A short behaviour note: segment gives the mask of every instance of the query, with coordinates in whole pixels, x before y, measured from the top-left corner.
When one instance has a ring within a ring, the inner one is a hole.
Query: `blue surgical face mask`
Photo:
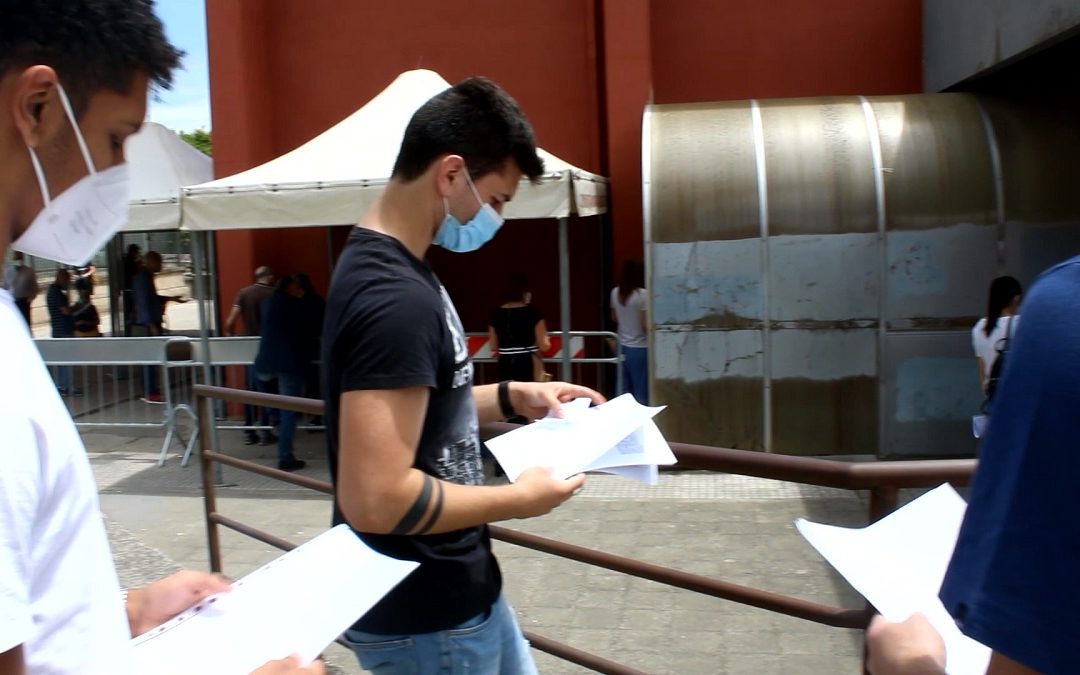
[[[444,196],[445,217],[434,239],[434,243],[452,252],[466,252],[475,251],[492,239],[505,221],[492,206],[482,200],[467,171],[465,176],[470,188],[482,206],[467,223],[463,224],[450,213],[448,201]]]

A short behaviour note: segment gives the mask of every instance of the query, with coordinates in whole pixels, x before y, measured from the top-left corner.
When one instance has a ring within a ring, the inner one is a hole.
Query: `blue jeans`
[[[295,459],[293,447],[293,442],[299,413],[289,410],[280,410],[280,425],[278,431],[278,455],[279,463]],[[260,373],[256,376],[265,384],[275,379],[278,383],[279,394],[286,396],[304,396],[305,375],[280,372],[274,373]]]
[[[262,380],[256,373],[254,366],[250,366],[246,368],[246,385],[248,390],[253,392],[274,393],[273,380],[267,381]],[[255,425],[255,411],[259,409],[259,424],[264,427],[271,427],[271,409],[266,407],[259,407],[248,405],[244,405],[244,425],[249,427]],[[255,431],[249,431],[249,433],[255,433]]]
[[[72,390],[73,370],[72,366],[55,366],[57,387],[66,393],[70,393]]]
[[[461,675],[465,674],[502,675],[536,675],[537,671],[529,647],[505,598],[501,595],[489,610],[448,630],[416,635],[390,636],[366,633],[350,629],[343,636],[353,650],[363,668],[375,675]]]
[[[158,370],[159,366],[155,365],[145,365],[143,368],[144,393],[147,395],[155,395],[160,394],[158,383]]]
[[[623,357],[623,387],[619,394],[630,392],[638,402],[644,405],[649,405],[648,356],[648,349],[643,347],[635,347],[619,346]]]

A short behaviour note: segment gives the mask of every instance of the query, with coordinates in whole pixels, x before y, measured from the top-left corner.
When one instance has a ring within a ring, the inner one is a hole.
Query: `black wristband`
[[[504,419],[512,417],[516,414],[510,398],[509,385],[512,380],[504,380],[499,383],[497,388],[498,396],[498,400],[501,412]]]

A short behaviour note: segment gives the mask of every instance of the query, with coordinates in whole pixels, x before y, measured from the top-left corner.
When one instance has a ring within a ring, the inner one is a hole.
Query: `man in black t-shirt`
[[[507,383],[475,387],[463,329],[450,298],[423,257],[432,242],[459,253],[477,249],[501,226],[500,210],[514,195],[522,175],[536,181],[544,172],[529,123],[515,101],[487,79],[471,78],[430,99],[411,118],[388,187],[355,228],[336,268],[327,303],[322,359],[326,366],[326,424],[335,496],[334,523],[347,522],[369,546],[393,557],[418,561],[422,565],[345,633],[365,669],[388,673],[475,672],[516,674],[536,672],[527,645],[501,590],[501,574],[492,552],[486,522],[543,515],[570,497],[584,483],[584,476],[558,481],[545,468],[528,469],[513,485],[483,486],[478,424],[520,414],[533,419],[580,395],[604,400],[591,389],[564,383]]]

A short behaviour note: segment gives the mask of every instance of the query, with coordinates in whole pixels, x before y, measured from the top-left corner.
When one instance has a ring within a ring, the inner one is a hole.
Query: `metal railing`
[[[945,481],[961,487],[969,483],[976,460],[936,460],[868,463],[861,464],[677,443],[670,443],[681,468],[720,472],[827,487],[870,491],[869,520],[876,520],[897,508],[900,488],[933,487]],[[872,615],[868,607],[840,608],[661,566],[498,526],[490,526],[491,536],[498,540],[659,583],[834,627],[864,630]],[[214,464],[223,464],[328,494],[334,492],[330,483],[246,461],[210,449],[207,440],[210,436],[209,416],[204,414],[200,456],[211,569],[222,572],[221,551],[218,529],[221,525],[283,550],[290,550],[296,544],[224,515],[217,511],[214,474]],[[198,409],[203,410],[214,400],[279,407],[311,414],[322,414],[322,401],[276,396],[201,385],[195,387]],[[622,675],[640,675],[641,671],[525,630],[527,638],[536,649],[598,672]],[[486,439],[515,427],[510,424],[496,423],[483,426],[482,433]]]
[[[609,331],[570,331],[566,334],[571,339],[571,346],[563,344],[555,356],[544,358],[545,369],[549,366],[561,366],[565,363],[571,367],[577,366],[579,370],[565,377],[560,373],[552,373],[556,379],[577,382],[582,381],[580,365],[595,365],[600,368],[606,365],[614,366],[616,386],[616,391],[622,391],[623,381],[623,371],[620,365],[624,359],[617,348],[617,334]],[[613,356],[585,356],[577,357],[571,352],[569,358],[564,357],[563,352],[573,348],[574,340],[581,340],[583,347],[590,341],[601,340],[607,343],[597,350],[592,344],[586,351],[603,352],[614,347]],[[498,358],[487,350],[483,350],[479,353],[471,356],[472,362],[480,364],[497,364]],[[466,338],[471,341],[487,337],[488,333],[473,333],[466,333]],[[562,339],[565,335],[559,331],[549,331],[548,337]]]
[[[182,336],[156,337],[45,338],[34,340],[44,362],[52,369],[57,383],[61,381],[60,369],[69,369],[68,378],[78,392],[77,397],[68,392],[67,403],[77,427],[86,429],[105,428],[160,428],[166,433],[157,464],[163,467],[174,439],[183,446],[182,465],[187,466],[193,454],[199,431],[192,387],[197,383],[204,383],[203,362],[208,356],[214,383],[223,381],[223,367],[252,367],[258,352],[260,337],[215,337],[208,340],[208,354],[204,355],[204,345],[199,339]],[[146,368],[155,368],[158,388],[162,397],[161,406],[149,404],[142,398],[146,388]],[[246,426],[229,421],[223,410],[218,410],[213,417],[218,430],[246,431],[269,430],[265,425]],[[185,438],[182,420],[187,420],[191,427],[190,435]],[[322,426],[300,424],[298,429],[314,429]]]
[[[53,372],[55,381],[68,383],[67,404],[77,426],[81,428],[162,428],[165,434],[158,465],[162,465],[175,438],[184,448],[185,464],[194,450],[195,433],[185,440],[180,418],[186,416],[195,430],[197,423],[191,390],[196,375],[193,369],[177,370],[179,364],[190,363],[191,348],[188,338],[162,337],[100,337],[96,338],[71,338],[37,339],[35,343],[45,363]],[[147,369],[155,369],[163,407],[145,402]]]
[[[223,368],[252,367],[258,353],[260,337],[212,337],[207,342],[209,352],[200,339],[186,336],[153,337],[38,338],[35,343],[44,361],[53,371],[59,385],[62,369],[66,369],[73,388],[79,393],[66,399],[76,426],[84,429],[107,428],[160,428],[166,433],[157,463],[163,467],[174,440],[178,440],[183,448],[182,465],[187,467],[193,454],[199,431],[192,387],[195,383],[218,384],[224,381]],[[143,400],[146,367],[156,369],[163,407],[150,404]],[[259,431],[271,428],[260,424],[244,425],[230,421],[223,408],[215,411],[216,429],[230,431]],[[570,364],[616,365],[618,387],[621,386],[622,369],[617,367],[622,358],[618,355],[611,357],[571,357]],[[571,331],[571,338],[615,339],[615,333],[597,331]],[[212,382],[205,382],[202,370],[207,359],[211,367]],[[489,355],[473,359],[479,363],[494,363],[498,359]],[[298,429],[322,429],[321,425],[300,423]],[[192,431],[186,435],[181,421],[189,421]],[[476,339],[487,334],[473,333],[468,336]]]

